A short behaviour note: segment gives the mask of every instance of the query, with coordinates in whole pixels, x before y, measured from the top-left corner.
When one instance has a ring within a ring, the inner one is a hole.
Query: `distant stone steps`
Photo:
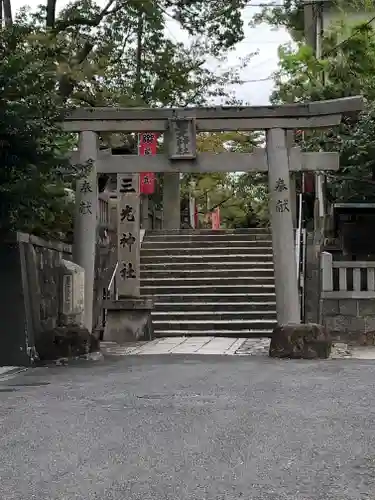
[[[153,297],[155,308],[152,314],[155,337],[198,336],[237,337],[247,338],[260,337],[269,337],[276,323],[276,310],[271,236],[267,229],[255,229],[254,230],[218,231],[205,230],[201,231],[164,231],[151,233],[147,232],[144,238],[141,251],[141,294]]]

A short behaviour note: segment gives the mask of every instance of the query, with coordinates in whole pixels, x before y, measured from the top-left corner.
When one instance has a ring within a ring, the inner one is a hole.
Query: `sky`
[[[286,43],[290,41],[290,37],[285,30],[273,30],[268,25],[263,25],[252,28],[248,25],[253,15],[261,10],[260,7],[250,5],[244,9],[243,13],[245,38],[242,42],[238,44],[235,50],[231,55],[231,60],[230,62],[232,66],[251,53],[257,52],[258,54],[252,58],[247,68],[241,70],[241,78],[245,83],[233,87],[237,98],[242,100],[246,103],[253,105],[263,105],[269,103],[269,97],[273,88],[273,81],[270,77],[277,68],[278,61],[277,50],[279,45]],[[186,35],[182,32],[177,23],[172,20],[167,20],[167,34],[171,37],[179,40],[186,39]],[[28,5],[33,8],[40,4],[41,0],[12,0],[12,5],[14,12],[23,6]],[[63,0],[57,0],[57,5],[58,9],[62,9],[67,2]],[[271,3],[271,0],[262,0],[262,4],[267,3]],[[254,0],[254,4],[259,4],[258,0]],[[103,2],[99,0],[99,5]]]
[[[250,5],[244,9],[243,14],[245,38],[242,42],[238,44],[231,58],[231,65],[235,65],[243,58],[247,56],[251,53],[257,52],[257,55],[252,58],[248,66],[241,73],[241,80],[245,82],[242,85],[233,87],[237,98],[242,100],[251,105],[264,105],[269,103],[269,97],[273,89],[273,81],[270,77],[277,68],[278,64],[278,47],[282,44],[290,42],[291,38],[285,29],[276,30],[264,24],[253,28],[248,25],[254,15],[262,9],[259,7]],[[167,31],[172,38],[182,39],[184,35],[176,22],[169,20],[167,23]],[[272,3],[272,0],[262,0],[261,4]],[[259,5],[259,0],[254,0],[254,4]]]

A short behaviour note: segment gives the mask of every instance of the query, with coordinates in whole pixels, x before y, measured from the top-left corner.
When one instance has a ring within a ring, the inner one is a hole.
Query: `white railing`
[[[301,258],[301,244],[302,222],[303,222],[302,215],[302,195],[300,194],[298,198],[299,203],[298,204],[298,221],[295,238],[296,259],[297,273],[297,278],[299,275],[300,266]]]
[[[345,298],[362,299],[375,298],[375,261],[334,261],[332,254],[323,251],[321,255],[322,291],[322,298],[345,299]]]
[[[99,225],[108,226],[109,224],[110,219],[109,204],[109,195],[106,193],[100,193],[98,199],[98,210],[97,221]]]
[[[302,194],[299,194],[298,201],[298,223],[295,235],[296,269],[297,267],[297,280],[299,293],[300,305],[300,309],[301,321],[304,322],[305,300],[305,278],[306,256],[306,231],[303,227],[303,213]]]

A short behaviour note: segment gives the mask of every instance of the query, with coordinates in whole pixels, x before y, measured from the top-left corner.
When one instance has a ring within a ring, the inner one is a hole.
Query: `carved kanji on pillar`
[[[140,293],[140,210],[139,187],[139,174],[117,174],[117,181],[118,205],[118,269],[117,273],[118,293],[119,297],[139,297]]]

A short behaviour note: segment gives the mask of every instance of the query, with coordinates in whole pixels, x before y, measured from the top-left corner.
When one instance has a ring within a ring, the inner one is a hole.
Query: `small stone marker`
[[[62,284],[61,295],[61,303],[60,307],[61,325],[67,325],[74,324],[78,325],[83,324],[84,316],[85,277],[85,272],[82,267],[70,261],[62,260],[61,265]]]

